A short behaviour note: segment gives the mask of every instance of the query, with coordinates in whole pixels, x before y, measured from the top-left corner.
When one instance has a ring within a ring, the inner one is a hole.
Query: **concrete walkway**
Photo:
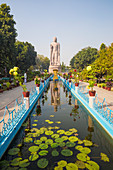
[[[21,86],[17,87],[16,87],[8,91],[4,91],[3,93],[0,93],[0,120],[2,120],[6,105],[7,107],[8,105],[8,108],[10,111],[13,110],[15,102],[15,101],[17,98],[19,102],[21,101],[22,97],[22,92],[23,90]],[[35,87],[34,81],[32,81],[27,83],[26,84],[28,90],[29,90],[33,87]]]

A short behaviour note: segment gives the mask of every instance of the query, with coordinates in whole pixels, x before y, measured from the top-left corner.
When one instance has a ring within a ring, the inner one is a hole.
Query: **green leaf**
[[[74,149],[76,149],[80,151],[83,149],[83,146],[78,145],[74,147],[76,148]]]
[[[24,160],[19,162],[19,167],[24,167],[22,168],[29,166],[31,164],[27,161],[30,161],[28,159],[24,159]]]
[[[76,161],[76,163],[75,164],[79,167],[77,168],[84,169],[85,167],[85,163],[82,161],[78,161],[80,160]]]
[[[37,126],[37,124],[32,124],[32,126]]]
[[[61,152],[62,155],[65,156],[72,156],[73,154],[73,152],[69,149],[63,149]]]
[[[78,138],[76,136],[73,136],[69,137],[69,139],[70,142],[74,142],[78,141]]]
[[[43,169],[47,167],[48,165],[48,160],[45,158],[41,158],[43,159],[39,159],[37,162],[37,165],[38,167]]]
[[[14,155],[19,154],[17,153],[21,150],[18,148],[13,148],[9,150],[8,153],[10,155]]]
[[[76,164],[72,163],[68,163],[66,166],[66,169],[69,170],[78,170],[78,166]]]
[[[62,170],[64,169],[60,166],[56,166],[55,168],[54,166],[54,170]]]
[[[78,132],[77,131],[77,129],[73,128],[68,130],[74,133]]]
[[[84,153],[80,153],[78,154],[77,155],[77,159],[82,161],[86,161],[90,160],[90,157],[88,156]]]
[[[6,168],[9,166],[9,161],[5,160],[1,161],[0,162],[0,167],[5,169]]]
[[[68,147],[74,147],[75,145],[75,143],[71,142],[67,142],[66,145]]]
[[[34,120],[34,122],[38,122],[38,120]]]
[[[65,142],[61,142],[63,143],[59,143],[60,148],[61,147],[64,147],[65,146]]]
[[[24,142],[28,143],[33,141],[33,139],[29,137],[25,137],[27,138],[24,138]]]
[[[45,156],[49,153],[48,152],[47,150],[43,150],[39,152],[39,155],[41,156]]]
[[[72,135],[73,132],[67,131],[66,130],[65,135],[69,136]]]
[[[39,145],[43,142],[40,140],[36,140],[33,142],[37,145]]]
[[[59,156],[59,152],[56,150],[54,150],[51,152],[52,156]]]
[[[59,161],[57,164],[59,165],[57,166],[64,167],[67,165],[67,162],[63,160]]]
[[[109,162],[109,159],[107,155],[103,153],[100,153],[101,159],[102,160],[106,162]]]
[[[58,147],[58,143],[53,143],[52,145],[51,143],[51,148],[55,148]]]
[[[87,140],[83,140],[85,146],[92,146],[93,144],[91,141]]]
[[[31,154],[29,157],[29,160],[32,161],[34,161],[38,159],[39,157],[39,155],[37,153],[33,153],[35,154]]]
[[[59,134],[54,134],[50,137],[55,138],[59,138]]]
[[[28,150],[31,152],[36,152],[40,149],[39,148],[38,146],[31,146],[31,148],[30,146]]]
[[[58,130],[57,133],[62,134],[66,133],[65,132],[64,130]]]
[[[48,138],[44,136],[39,139],[42,141],[46,141],[47,139]]]
[[[51,145],[53,142],[53,140],[51,139],[47,139],[45,142],[45,144]]]
[[[56,138],[55,141],[57,143],[62,143],[63,141],[63,139],[61,138]]]
[[[41,149],[47,149],[48,147],[48,145],[46,144],[40,144],[39,147]]]
[[[57,121],[54,123],[61,124],[61,122],[59,121]]]
[[[16,158],[12,160],[11,163],[12,166],[18,166],[19,165],[19,161],[23,160],[21,159],[23,158]]]
[[[82,140],[78,139],[78,144],[82,144],[84,142]]]
[[[53,131],[46,131],[45,134],[48,135],[52,135],[53,133]]]
[[[85,163],[86,168],[90,169],[88,170],[94,170],[92,169],[96,170],[99,170],[100,169],[98,164],[96,162],[92,161],[87,161],[86,165]],[[87,163],[88,163],[88,164],[87,165]]]
[[[68,137],[67,136],[63,136],[61,137],[63,140],[64,141],[68,140]]]

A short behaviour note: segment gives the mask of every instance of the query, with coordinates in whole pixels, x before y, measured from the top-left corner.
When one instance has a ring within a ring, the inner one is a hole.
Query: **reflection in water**
[[[69,103],[67,104],[72,105],[72,104],[71,101],[72,103],[71,97],[72,99],[71,92],[69,90]]]
[[[91,142],[92,140],[92,135],[93,137],[92,133],[93,134],[92,132],[94,132],[94,125],[92,120],[90,116],[88,114],[88,131],[89,133],[86,137],[86,139],[90,140]]]
[[[36,111],[35,109],[37,116],[39,116],[41,115],[41,108],[40,104],[40,100],[39,98],[38,103],[36,107]]]
[[[73,121],[76,121],[77,118],[80,118],[78,108],[79,110],[79,106],[77,102],[77,99],[75,99],[75,104],[70,114],[70,116],[73,116]]]
[[[52,82],[53,83],[50,83],[51,97],[51,105],[54,105],[54,112],[57,112],[57,107],[60,106],[60,84],[56,82]]]

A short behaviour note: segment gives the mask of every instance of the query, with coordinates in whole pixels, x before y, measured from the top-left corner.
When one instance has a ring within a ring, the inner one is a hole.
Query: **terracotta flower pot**
[[[41,86],[39,85],[41,84],[36,84],[37,87]]]
[[[79,107],[79,105],[75,105],[75,109],[78,109]]]
[[[95,90],[93,91],[89,91],[89,95],[91,96],[95,96],[96,92]]]
[[[29,97],[30,92],[28,91],[24,92],[23,93],[24,98],[25,97]]]
[[[79,83],[75,83],[75,86],[79,86]]]
[[[71,80],[68,81],[71,82]]]
[[[107,90],[110,91],[111,91],[111,87],[107,87]]]
[[[97,83],[95,83],[94,86],[97,86]]]
[[[42,83],[44,83],[44,80],[41,80]]]

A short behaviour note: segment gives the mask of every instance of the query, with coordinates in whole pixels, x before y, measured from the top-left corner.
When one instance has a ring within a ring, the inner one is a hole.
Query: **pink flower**
[[[72,78],[72,75],[70,75],[70,78]]]

